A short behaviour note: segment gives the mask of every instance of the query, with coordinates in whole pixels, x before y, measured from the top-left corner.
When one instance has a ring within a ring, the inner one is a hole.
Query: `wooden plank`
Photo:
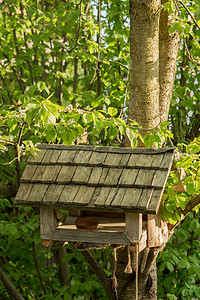
[[[90,202],[95,189],[94,187],[93,187],[82,185],[78,191],[78,192],[75,197],[73,203],[75,204],[88,205]]]
[[[66,150],[68,149],[64,150],[63,150],[60,155],[57,161],[57,163],[66,164],[68,163],[72,163],[74,158],[76,154],[76,151],[75,150],[69,151]]]
[[[121,203],[125,193],[126,189],[127,188],[119,188],[114,198],[111,203],[111,207],[120,207]]]
[[[118,185],[118,182],[123,170],[124,169],[111,168],[111,170],[110,168],[106,178],[105,179],[104,184],[107,185]]]
[[[161,246],[159,240],[159,227],[157,223],[157,216],[155,215],[147,215],[147,233],[148,237],[147,242],[148,248]]]
[[[124,197],[121,203],[121,208],[127,207],[131,208],[135,208],[137,207],[137,203],[142,192],[142,189],[131,188],[127,188],[125,193],[124,196]]]
[[[36,170],[32,179],[32,181],[34,180],[36,182],[52,183],[55,182],[61,168],[61,166],[59,165],[48,165],[44,166],[44,165],[42,166],[38,166],[37,170]]]
[[[119,181],[119,185],[131,185],[131,187],[134,183],[137,175],[139,171],[138,169],[124,169]]]
[[[53,240],[54,238],[53,236],[56,224],[55,222],[56,222],[54,214],[54,210],[50,208],[46,207],[47,208],[40,208],[40,233],[41,239]]]
[[[171,168],[174,156],[173,153],[169,152],[168,152],[166,153],[165,153],[164,157],[160,165],[160,168],[167,168],[167,169]]]
[[[155,175],[153,179],[152,186],[157,187],[163,188],[165,185],[168,177],[167,174],[168,176],[168,171],[166,171],[156,170]]]
[[[64,185],[50,184],[48,188],[46,193],[42,201],[43,204],[48,203],[52,205],[53,205],[58,202],[60,196],[65,186]]]
[[[67,226],[57,227],[55,231],[54,238],[56,241],[60,241],[83,242],[93,243],[104,244],[115,244],[124,245],[129,243],[128,239],[125,237],[123,232],[114,231],[102,230],[101,231],[97,229],[96,230],[76,229],[70,227],[73,227],[69,225]]]
[[[100,191],[99,195],[96,200],[94,204],[96,206],[104,206],[105,203],[109,193],[110,193],[111,188],[109,187],[102,187]]]
[[[137,207],[143,209],[147,209],[151,199],[154,189],[146,189],[148,188],[144,189],[143,190],[139,198],[137,203]]]
[[[105,202],[105,207],[111,207],[111,204],[114,198],[118,191],[118,189],[116,186],[115,188],[111,188],[107,198]]]
[[[100,179],[99,180],[99,185],[103,185],[108,174],[109,170],[109,168],[103,168]]]
[[[46,169],[46,166],[44,165],[38,165],[31,179],[32,182],[35,182],[35,180],[41,179],[42,176]]]
[[[164,155],[163,153],[155,155],[154,154],[153,159],[151,165],[152,168],[156,168],[161,166],[160,165],[163,159]]]
[[[75,163],[79,164],[84,163],[88,163],[88,161],[89,161],[92,154],[92,151],[86,151],[80,150],[78,151],[77,152],[77,153],[73,161]]]
[[[15,204],[19,202],[19,201],[22,202],[20,201],[26,202],[30,192],[33,186],[33,184],[29,183],[21,183],[16,195],[14,202]]]
[[[108,153],[104,163],[104,165],[111,166],[118,166],[121,160],[122,156],[121,154],[112,153]]]
[[[28,164],[31,163],[29,164],[36,163],[40,163],[44,156],[46,152],[46,150],[41,150],[39,151],[34,151],[33,155],[30,155],[28,160]]]
[[[127,166],[131,167],[129,166],[133,167],[136,166],[137,161],[138,157],[139,156],[135,154],[131,154],[127,165]]]
[[[133,213],[125,213],[125,232],[130,239],[135,240],[135,241],[140,240],[142,232],[142,215],[140,212],[139,214]]]
[[[72,179],[73,184],[74,183],[87,183],[89,179],[90,175],[92,171],[92,167],[80,166],[79,165],[76,169]]]
[[[58,162],[57,161],[62,151],[60,150],[53,150],[53,153],[50,159],[50,164],[54,164]]]
[[[58,183],[70,183],[77,167],[75,166],[62,166],[59,173],[57,178],[56,181]]]
[[[58,205],[59,204],[63,205],[72,204],[77,193],[80,187],[79,185],[65,185],[65,186],[62,192],[58,201]]]
[[[162,198],[163,190],[159,190],[155,189],[152,195],[150,203],[148,207],[148,211],[151,213],[152,213],[156,214],[159,208],[160,204]]]
[[[31,177],[32,178],[37,167],[37,165],[27,165],[21,179],[21,182],[24,182],[31,181]]]
[[[102,172],[103,168],[101,167],[93,167],[93,169],[91,173],[90,177],[88,181],[88,184],[93,184],[97,185],[98,184],[101,177]]]
[[[47,150],[41,162],[41,164],[49,164],[50,162],[50,160],[54,151],[55,150]]]
[[[137,166],[146,167],[150,167],[153,159],[153,156],[152,155],[140,154],[141,155],[137,155],[136,167]]]
[[[123,153],[140,153],[151,154],[153,155],[159,153],[171,152],[174,151],[174,148],[167,148],[153,149],[140,148],[132,149],[129,147],[117,147],[103,146],[83,145],[70,145],[69,147],[63,144],[39,144],[36,146],[40,149],[55,149],[73,151],[71,150],[76,150],[93,151],[100,152]]]
[[[107,153],[95,152],[93,152],[89,161],[89,164],[100,165],[103,163],[107,155]]]
[[[30,205],[31,203],[36,204],[36,202],[38,206],[40,206],[43,204],[41,203],[44,196],[46,192],[48,187],[49,187],[49,184],[45,184],[35,183],[32,188],[30,193],[27,199],[27,201]]]
[[[152,183],[155,172],[155,170],[152,170],[140,169],[138,173],[137,177],[134,183],[135,185],[146,186],[150,186]]]
[[[130,154],[126,153],[128,154],[123,154],[121,155],[121,159],[119,163],[119,166],[126,166],[130,158]]]

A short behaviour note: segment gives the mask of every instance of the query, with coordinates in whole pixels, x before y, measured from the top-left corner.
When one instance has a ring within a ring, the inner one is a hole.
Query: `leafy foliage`
[[[181,183],[176,172],[172,172],[166,188],[164,217],[173,223],[181,218],[181,213],[190,199],[199,193],[199,138],[193,139],[199,135],[199,78],[199,28],[183,6],[179,0],[180,13],[175,15],[176,6],[170,1],[164,5],[175,17],[175,21],[170,30],[172,34],[177,29],[181,35],[181,45],[177,65],[177,71],[169,120],[142,137],[142,128],[133,120],[129,120],[127,126],[126,112],[128,100],[129,78],[129,1],[107,0],[101,2],[101,11],[95,1],[89,2],[85,0],[61,1],[56,0],[26,1],[7,0],[1,2],[0,21],[0,96],[1,100],[0,115],[0,168],[1,176],[0,183],[10,184],[13,180],[17,182],[26,165],[26,160],[38,142],[73,144],[77,142],[104,145],[119,146],[124,135],[128,136],[132,147],[136,147],[138,138],[142,140],[147,148],[153,145],[160,147],[168,138],[174,138],[174,144],[187,153],[180,157],[177,167],[185,169],[187,176],[181,181],[186,187],[186,192],[174,192],[174,186]],[[71,286],[64,285],[58,276],[61,262],[55,261],[57,249],[43,249],[40,245],[38,211],[30,208],[13,207],[13,199],[0,194],[0,223],[1,251],[0,262],[5,272],[25,299],[106,299],[105,293],[80,253],[69,245],[66,246],[67,256],[63,259],[68,262],[70,274],[68,279]],[[197,208],[180,227],[176,229],[176,233],[166,249],[159,257],[159,294],[162,299],[186,299],[199,298],[199,244],[198,240],[199,228],[199,212]],[[106,251],[94,251],[94,255],[109,277],[111,248]],[[200,3],[196,0],[194,6],[185,0],[184,3],[195,18],[199,19]],[[10,299],[7,293],[1,285],[0,296],[4,299]],[[97,17],[97,12],[101,13],[101,25]]]

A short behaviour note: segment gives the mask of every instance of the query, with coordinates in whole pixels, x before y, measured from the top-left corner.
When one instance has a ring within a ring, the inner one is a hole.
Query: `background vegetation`
[[[125,133],[130,139],[133,147],[137,146],[136,138],[142,133],[134,119],[126,126],[126,112],[129,96],[129,1],[109,0],[90,1],[82,0],[78,1],[74,0],[63,1],[55,0],[9,0],[0,2],[0,97],[1,101],[0,114],[0,188],[7,184],[8,190],[0,196],[0,228],[1,242],[0,265],[24,299],[104,299],[106,295],[81,253],[74,247],[66,245],[67,254],[61,262],[58,248],[46,249],[40,247],[38,210],[30,208],[14,207],[12,193],[19,185],[21,174],[25,167],[27,158],[38,142],[71,144],[73,142],[119,146]],[[170,187],[177,184],[178,178],[172,172],[165,195],[166,201],[164,216],[173,223],[180,219],[181,214],[177,214],[177,208],[184,208],[193,195],[198,195],[200,187],[199,180],[199,164],[200,141],[199,136],[200,112],[200,47],[199,43],[200,33],[200,0],[191,1],[181,1],[167,2],[165,6],[175,18],[170,31],[178,30],[181,40],[177,66],[177,72],[168,123],[162,124],[160,129],[156,128],[143,139],[147,148],[154,142],[160,147],[166,138],[170,137],[166,143],[171,147],[170,140],[184,154],[179,162],[179,167],[184,167],[188,174],[184,182],[188,192],[174,195]],[[180,224],[166,248],[158,257],[158,290],[160,299],[200,299],[200,242],[198,237],[200,232],[200,217],[198,208]],[[93,251],[101,266],[111,275],[110,257],[112,249]],[[65,267],[69,267],[67,280],[61,276],[60,268],[66,261]],[[1,299],[10,299],[5,288],[1,284],[0,295]]]

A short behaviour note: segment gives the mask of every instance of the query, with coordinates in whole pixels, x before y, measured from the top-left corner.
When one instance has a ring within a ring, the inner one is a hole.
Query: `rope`
[[[135,292],[136,298],[134,299],[138,300],[138,256],[139,252],[138,249],[138,245],[136,245],[136,251],[135,264],[136,268],[135,275],[136,273],[135,278],[135,285],[136,283]]]

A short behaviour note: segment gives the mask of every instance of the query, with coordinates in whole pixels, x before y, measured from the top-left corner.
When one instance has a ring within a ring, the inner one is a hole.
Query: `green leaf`
[[[63,139],[64,143],[68,146],[70,146],[74,138],[74,135],[72,131],[68,129],[67,131],[63,133]]]
[[[167,121],[162,122],[160,125],[161,130],[162,129],[168,126],[169,124],[169,122]]]
[[[92,113],[84,113],[83,115],[83,119],[84,123],[88,124],[92,122],[93,122],[93,117]]]
[[[114,107],[109,107],[108,109],[108,113],[111,117],[115,116],[118,112],[118,110]]]
[[[116,126],[111,126],[108,130],[108,134],[111,139],[114,139],[118,134],[118,130]]]

